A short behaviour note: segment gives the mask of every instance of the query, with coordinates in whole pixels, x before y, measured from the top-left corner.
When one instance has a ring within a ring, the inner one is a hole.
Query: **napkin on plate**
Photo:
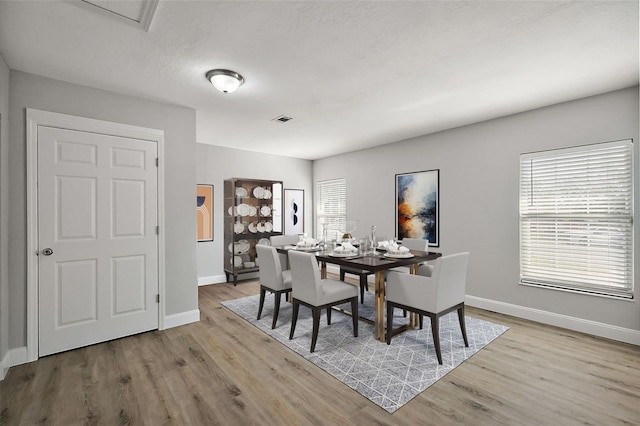
[[[401,254],[407,253],[410,251],[407,247],[403,246],[399,246],[398,244],[394,242],[390,242],[387,246],[387,250],[389,253],[396,254],[400,253]]]
[[[383,241],[379,241],[378,244],[378,248],[386,249],[390,243],[390,241],[385,240]]]
[[[297,243],[296,244],[297,247],[312,247],[316,245],[318,243],[317,242],[314,238],[310,237],[304,237],[302,240]]]
[[[357,248],[353,246],[350,242],[345,242],[340,246],[336,247],[334,250],[335,253],[344,253],[357,252]]]

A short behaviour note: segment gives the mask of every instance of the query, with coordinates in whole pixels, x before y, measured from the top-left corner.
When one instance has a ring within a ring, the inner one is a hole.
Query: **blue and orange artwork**
[[[396,175],[397,214],[397,239],[414,238],[429,240],[430,245],[438,246],[438,210],[439,170],[427,171]]]

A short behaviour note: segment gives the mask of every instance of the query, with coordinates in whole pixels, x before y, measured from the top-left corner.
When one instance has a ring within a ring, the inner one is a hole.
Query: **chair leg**
[[[262,311],[264,305],[266,290],[265,288],[261,286],[260,289],[260,293],[259,308],[257,316],[257,320],[260,320]]]
[[[341,269],[340,270],[340,281],[344,281],[345,277],[345,271]]]
[[[294,297],[293,301],[293,305],[292,318],[290,334],[289,339],[293,339],[293,337],[296,325],[298,315],[299,307],[299,303]]]
[[[329,307],[327,309],[327,325],[331,325],[331,315],[332,309],[333,308]]]
[[[469,346],[468,341],[466,330],[465,320],[464,309],[464,304],[462,307],[457,310],[460,325],[465,345],[467,347]]]
[[[364,296],[365,288],[368,292],[368,286],[367,275],[361,273],[360,278],[360,288],[361,302],[363,305],[364,301]]]
[[[394,307],[391,303],[387,301],[387,318],[386,337],[386,341],[387,345],[390,345],[392,336],[392,331],[393,317]]]
[[[281,301],[281,297],[282,293],[280,291],[276,291],[274,295],[275,300],[274,303],[274,310],[272,324],[272,329],[275,329],[276,324],[279,312],[280,305]]]
[[[419,316],[419,328],[422,329],[423,329],[423,316],[421,313]]]
[[[312,310],[313,323],[312,332],[312,339],[310,351],[312,354],[315,350],[316,345],[319,328],[320,316],[320,308],[313,307]]]
[[[439,334],[439,317],[436,315],[431,316],[431,326],[433,339],[437,357],[439,364],[442,365],[442,359],[440,343]]]
[[[351,298],[352,317],[354,333],[354,337],[358,337],[358,322],[359,324],[358,303],[357,296],[352,299]]]

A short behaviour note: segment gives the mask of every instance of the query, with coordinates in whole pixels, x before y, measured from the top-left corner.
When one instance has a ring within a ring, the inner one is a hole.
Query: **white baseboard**
[[[227,279],[225,275],[213,275],[215,276],[198,277],[198,286],[208,285],[213,284],[226,283]],[[256,273],[250,273],[242,274],[238,275],[240,281],[245,279],[249,279],[258,278],[260,274]]]
[[[4,380],[5,377],[10,367],[28,362],[27,349],[26,347],[19,347],[21,348],[10,349],[5,355],[0,364],[0,380]]]
[[[164,317],[164,329],[166,329],[188,324],[191,323],[200,321],[200,313],[199,309],[195,309],[195,310],[184,312],[178,314],[168,315]]]
[[[559,327],[635,345],[640,345],[640,331],[573,317],[531,308],[511,304],[467,295],[465,302],[467,305],[517,317]]]
[[[226,276],[224,275],[216,275],[212,276],[198,277],[198,286],[213,284],[222,283],[226,282]]]

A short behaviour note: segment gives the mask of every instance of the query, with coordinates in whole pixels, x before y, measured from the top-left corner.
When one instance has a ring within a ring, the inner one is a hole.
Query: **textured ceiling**
[[[314,159],[382,144],[638,84],[639,76],[638,1],[514,2],[339,1],[323,2],[159,1],[148,32],[70,1],[0,1],[0,51],[10,68],[70,82],[194,108],[197,112],[197,142],[310,159]],[[225,95],[215,90],[203,76],[211,68],[232,68],[247,79],[236,93]],[[271,119],[283,114],[294,118],[285,124]]]

